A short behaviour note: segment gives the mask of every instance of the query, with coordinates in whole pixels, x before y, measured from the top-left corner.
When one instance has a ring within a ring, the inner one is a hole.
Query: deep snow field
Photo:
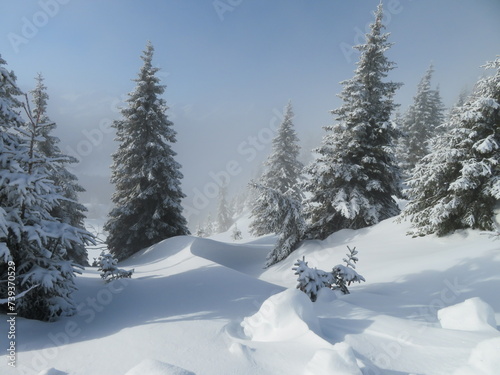
[[[135,269],[134,277],[104,284],[95,268],[88,268],[77,278],[79,314],[51,324],[18,318],[16,326],[17,368],[7,367],[7,316],[1,316],[0,333],[1,341],[0,374],[91,375],[244,375],[248,374],[361,375],[395,375],[500,375],[500,245],[500,241],[476,231],[466,230],[441,238],[431,236],[415,238],[406,235],[409,223],[396,224],[393,218],[363,230],[344,230],[334,234],[324,241],[307,241],[286,260],[266,270],[262,269],[267,254],[273,246],[274,237],[251,238],[247,232],[248,217],[237,221],[245,239],[234,242],[230,231],[207,239],[187,236],[168,239],[137,254],[119,265],[124,269]],[[351,295],[339,295],[324,288],[314,304],[305,294],[295,289],[297,277],[292,270],[294,262],[304,256],[311,266],[328,271],[335,265],[341,263],[347,249],[346,244],[359,250],[357,271],[366,278],[366,283],[350,286]]]

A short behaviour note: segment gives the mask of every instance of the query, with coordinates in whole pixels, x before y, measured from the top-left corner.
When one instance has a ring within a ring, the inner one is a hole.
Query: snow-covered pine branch
[[[38,287],[40,285],[33,285],[28,289],[18,294],[16,294],[15,298],[16,300],[20,300],[22,298],[28,293],[32,290]],[[9,300],[8,298],[6,299],[0,299],[0,305],[7,304]]]
[[[500,229],[495,230],[497,231],[483,232],[479,233],[482,235],[486,235],[495,240],[500,240]]]

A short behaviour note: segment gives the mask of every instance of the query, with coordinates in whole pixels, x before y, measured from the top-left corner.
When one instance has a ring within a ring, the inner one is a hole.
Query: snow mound
[[[182,375],[195,375],[194,373],[173,365],[156,360],[150,359],[146,359],[141,362],[136,366],[127,372],[125,375]]]
[[[475,297],[458,304],[444,308],[438,311],[438,318],[442,328],[449,329],[467,331],[496,331],[496,323],[494,310],[491,306],[479,298]]]
[[[49,368],[51,369],[47,369],[39,373],[38,375],[68,375],[68,373],[66,372],[61,371],[54,368]]]
[[[317,295],[316,304],[327,303],[333,302],[333,301],[337,299],[337,295],[335,291],[334,291],[329,288],[324,287],[319,290]]]
[[[338,343],[333,346],[333,349],[323,349],[317,350],[312,358],[306,366],[304,375],[329,375],[333,374],[338,375],[363,375],[358,365],[352,348],[347,343]]]
[[[273,295],[264,302],[258,312],[252,316],[245,318],[241,324],[246,336],[255,341],[287,341],[301,336],[310,331],[320,333],[319,322],[313,308],[313,304],[306,294],[296,289],[288,289],[280,293]]]
[[[500,337],[480,342],[472,352],[467,365],[455,371],[452,375],[498,375],[500,368]]]

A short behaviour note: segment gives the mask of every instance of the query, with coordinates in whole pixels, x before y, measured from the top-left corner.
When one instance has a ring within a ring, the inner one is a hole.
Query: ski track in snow
[[[51,324],[18,318],[16,326],[17,369],[7,366],[7,324],[0,324],[0,374],[92,375],[173,374],[183,375],[264,374],[359,374],[408,375],[499,374],[482,364],[493,360],[480,354],[497,347],[498,330],[454,330],[441,328],[436,313],[440,309],[477,296],[492,307],[498,325],[500,318],[500,272],[500,243],[473,231],[464,231],[442,238],[431,236],[413,239],[405,235],[408,223],[397,224],[390,219],[372,227],[356,231],[343,230],[322,241],[308,241],[284,261],[266,270],[261,267],[276,238],[272,236],[236,243],[229,239],[231,231],[208,239],[185,236],[169,239],[136,254],[120,264],[120,268],[135,269],[134,277],[104,284],[95,269],[89,268],[77,279],[79,314]],[[343,296],[323,288],[316,303],[310,302],[306,295],[295,289],[296,277],[291,269],[295,261],[305,256],[310,266],[329,271],[345,257],[346,244],[359,250],[357,269],[368,282],[350,286],[351,294]],[[247,219],[237,223],[240,229],[248,223]]]

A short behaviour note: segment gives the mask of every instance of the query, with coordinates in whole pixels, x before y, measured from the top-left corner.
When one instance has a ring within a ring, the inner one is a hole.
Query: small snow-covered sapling
[[[127,270],[121,269],[117,267],[117,261],[110,253],[106,253],[103,251],[100,255],[97,261],[98,263],[98,269],[101,273],[100,274],[101,277],[106,283],[116,279],[123,278],[131,278],[131,277],[135,269]]]
[[[320,289],[326,287],[335,290],[339,290],[344,294],[350,294],[348,287],[352,282],[358,282],[365,281],[364,277],[359,274],[355,271],[355,263],[358,261],[356,248],[351,249],[348,245],[348,251],[347,258],[342,259],[347,265],[340,264],[333,267],[332,272],[327,272],[314,268],[310,268],[305,260],[304,256],[302,260],[297,260],[293,269],[298,276],[298,280],[297,288],[307,294],[312,302],[316,301],[317,295]]]
[[[347,287],[353,282],[357,282],[366,281],[363,276],[362,276],[355,271],[356,266],[355,265],[358,260],[356,256],[358,252],[355,247],[352,250],[348,245],[347,247],[349,252],[346,254],[347,258],[343,258],[343,260],[346,264],[345,266],[340,264],[335,266],[332,270],[333,282],[331,286],[331,290],[340,290],[344,294],[350,294],[350,293]]]

